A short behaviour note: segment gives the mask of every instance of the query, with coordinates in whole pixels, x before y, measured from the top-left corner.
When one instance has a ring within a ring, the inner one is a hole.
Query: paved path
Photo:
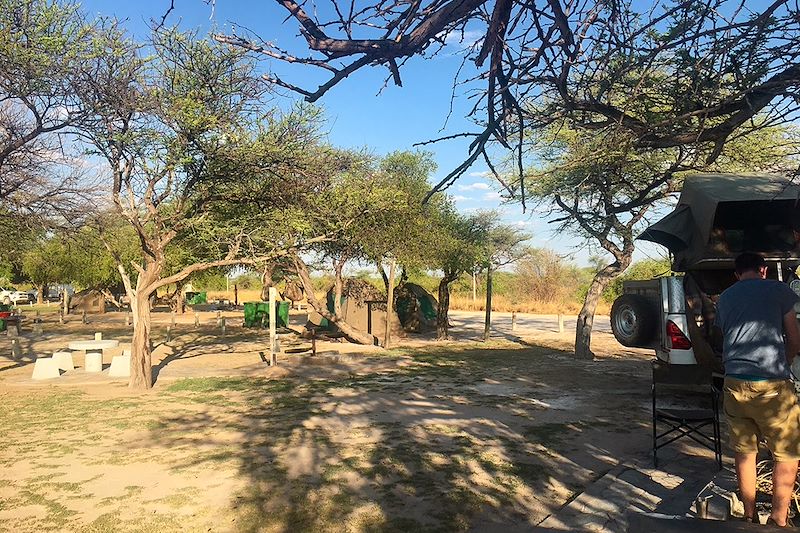
[[[649,460],[627,461],[613,469],[589,486],[575,499],[541,523],[542,531],[562,531],[604,533],[618,533],[627,531],[627,515],[632,512],[655,512],[668,515],[678,515],[691,514],[694,500],[701,491],[718,473],[712,453],[695,446],[672,446],[659,452],[660,469],[654,469]],[[725,460],[723,473],[727,474],[733,468],[732,459]]]
[[[538,331],[559,332],[558,315],[517,313],[517,326],[513,333],[517,334]],[[483,332],[485,312],[465,311],[449,311],[451,322],[454,326],[469,329],[478,329]],[[492,312],[492,331],[497,333],[508,334],[512,333],[511,327],[512,319],[511,313],[505,312]],[[595,316],[593,330],[611,333],[610,321],[609,317],[604,315]],[[576,326],[576,315],[563,315],[564,331],[574,331]]]

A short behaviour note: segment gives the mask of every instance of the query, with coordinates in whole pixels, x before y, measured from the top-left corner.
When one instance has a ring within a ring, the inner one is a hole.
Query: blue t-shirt
[[[726,375],[747,376],[753,378],[780,379],[789,379],[790,372],[785,353],[785,345],[783,337],[783,316],[794,308],[794,304],[800,299],[786,284],[773,280],[747,279],[739,281],[722,293],[717,304],[716,324],[723,331],[723,361]]]

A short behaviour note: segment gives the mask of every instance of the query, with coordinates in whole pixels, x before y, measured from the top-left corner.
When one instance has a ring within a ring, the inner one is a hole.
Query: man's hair
[[[736,257],[735,262],[735,267],[736,273],[740,275],[746,272],[759,272],[759,269],[766,266],[766,262],[762,256],[756,253],[749,252],[745,252]]]

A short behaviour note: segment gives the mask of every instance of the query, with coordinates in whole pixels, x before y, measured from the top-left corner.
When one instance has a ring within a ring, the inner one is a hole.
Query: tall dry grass
[[[522,302],[513,302],[505,295],[493,295],[492,302],[492,310],[502,312],[517,312],[537,314],[578,314],[584,302],[580,301],[544,302],[533,300],[529,300]],[[485,299],[479,296],[475,302],[470,295],[453,294],[450,298],[450,307],[455,310],[476,311],[485,311]],[[609,314],[610,306],[602,300],[598,305],[596,312],[600,314]]]
[[[522,302],[514,302],[505,295],[494,294],[492,300],[492,310],[500,312],[517,312],[537,314],[578,314],[583,302],[577,300],[557,302],[544,302],[533,300],[529,300]],[[455,293],[450,296],[450,308],[454,310],[471,311],[485,311],[485,300],[483,295],[479,295],[474,302],[471,295]],[[253,289],[238,291],[238,299],[239,303],[254,301],[260,301],[261,291]],[[224,299],[234,301],[234,290],[225,291],[207,291],[208,300]],[[609,314],[611,305],[601,300],[598,305],[597,314]],[[325,292],[318,292],[317,298],[324,302]]]

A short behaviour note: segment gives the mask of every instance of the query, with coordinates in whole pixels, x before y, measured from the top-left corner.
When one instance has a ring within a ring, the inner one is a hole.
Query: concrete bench
[[[60,371],[57,362],[51,357],[47,358],[37,357],[33,371],[32,380],[40,380],[56,378],[60,377]]]
[[[109,377],[130,377],[130,354],[129,350],[124,350],[122,355],[114,356],[112,359],[110,368],[108,373]]]
[[[62,370],[69,371],[74,370],[74,363],[72,353],[68,351],[58,351],[53,354],[53,359],[56,363],[59,369]]]
[[[96,373],[102,371],[102,362],[103,356],[102,352],[95,352],[87,351],[85,355],[85,362],[84,366],[86,372],[91,372]]]

